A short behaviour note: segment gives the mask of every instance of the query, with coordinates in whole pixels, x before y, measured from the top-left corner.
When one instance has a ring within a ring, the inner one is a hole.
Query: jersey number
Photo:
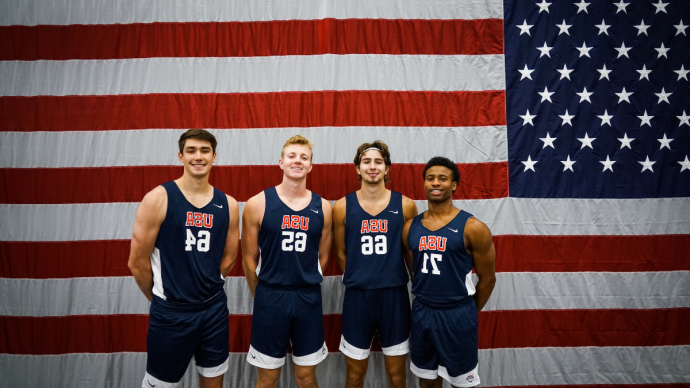
[[[368,235],[366,235],[361,237],[362,247],[362,254],[366,255],[370,255],[374,252],[377,254],[386,254],[387,250],[386,235],[379,235],[374,238]]]
[[[282,251],[291,251],[304,252],[306,247],[306,243],[307,237],[306,233],[302,232],[283,231],[282,234],[284,238],[282,241]]]
[[[426,253],[424,253],[424,259],[423,264],[422,273],[428,273],[427,266],[427,261],[431,260],[430,261],[433,268],[432,270],[432,274],[436,275],[440,275],[441,272],[438,269],[436,262],[438,261],[442,261],[442,255],[440,254],[433,254],[429,255]]]
[[[210,239],[210,232],[205,230],[199,231],[197,239],[193,234],[190,229],[186,229],[185,251],[192,251],[195,244],[198,251],[203,252],[209,251]]]

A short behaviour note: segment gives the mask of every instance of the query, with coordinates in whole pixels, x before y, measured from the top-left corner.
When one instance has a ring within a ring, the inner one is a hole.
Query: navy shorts
[[[467,302],[455,307],[447,309],[438,309],[429,307],[415,300],[412,307],[411,358],[410,369],[416,376],[426,379],[435,379],[439,376],[458,387],[477,386],[480,382],[477,369],[478,363],[478,312],[473,298],[469,297]]]
[[[224,374],[228,368],[229,346],[229,333],[227,299],[226,293],[222,290],[215,296],[202,304],[187,305],[168,302],[154,295],[150,308],[147,342],[147,360],[146,375],[141,387],[167,387],[180,381],[194,356],[198,371],[204,377],[214,377]]]
[[[344,299],[342,318],[342,335],[339,349],[342,353],[351,358],[359,360],[365,359],[369,356],[371,344],[375,333],[378,333],[384,355],[392,356],[408,354],[409,350],[410,324],[410,302],[408,289],[406,285],[396,287],[372,290],[346,289]]]
[[[252,321],[250,350],[247,355],[247,361],[254,366],[267,369],[275,369],[284,366],[288,345],[292,346],[293,363],[302,366],[310,366],[318,364],[326,358],[328,351],[326,347],[322,305],[321,289],[319,285],[308,288],[292,289],[287,289],[259,282],[256,289]]]

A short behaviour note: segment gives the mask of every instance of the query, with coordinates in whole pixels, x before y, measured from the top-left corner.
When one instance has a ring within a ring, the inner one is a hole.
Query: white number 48
[[[209,251],[210,247],[210,232],[205,230],[199,231],[197,239],[193,234],[190,229],[186,229],[185,251],[192,251],[195,244],[198,251],[203,252]]]

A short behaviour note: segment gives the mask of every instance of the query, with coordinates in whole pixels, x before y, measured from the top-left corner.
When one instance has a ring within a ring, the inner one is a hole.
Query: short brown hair
[[[377,140],[372,143],[364,143],[359,146],[355,157],[354,162],[355,166],[360,166],[362,155],[368,150],[378,150],[383,157],[384,162],[387,167],[390,168],[392,164],[388,147],[383,141]],[[391,182],[387,174],[384,179],[385,184]],[[358,180],[361,181],[361,175],[358,175]]]
[[[313,144],[310,140],[305,137],[301,135],[295,135],[288,139],[284,145],[282,150],[281,151],[281,159],[284,155],[284,150],[287,146],[292,145],[302,145],[308,147],[312,154],[310,160],[313,159]]]
[[[209,142],[211,146],[213,152],[215,155],[217,143],[215,136],[206,130],[202,129],[190,129],[183,133],[178,141],[179,149],[180,153],[183,153],[184,147],[187,139],[194,139],[202,141]]]

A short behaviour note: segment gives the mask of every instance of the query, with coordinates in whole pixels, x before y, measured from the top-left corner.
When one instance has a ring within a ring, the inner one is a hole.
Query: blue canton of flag
[[[510,197],[577,198],[616,198],[679,197],[690,196],[690,22],[690,1],[684,0],[620,0],[616,2],[609,0],[540,0],[505,1],[505,50],[507,93],[507,114],[510,170]]]

